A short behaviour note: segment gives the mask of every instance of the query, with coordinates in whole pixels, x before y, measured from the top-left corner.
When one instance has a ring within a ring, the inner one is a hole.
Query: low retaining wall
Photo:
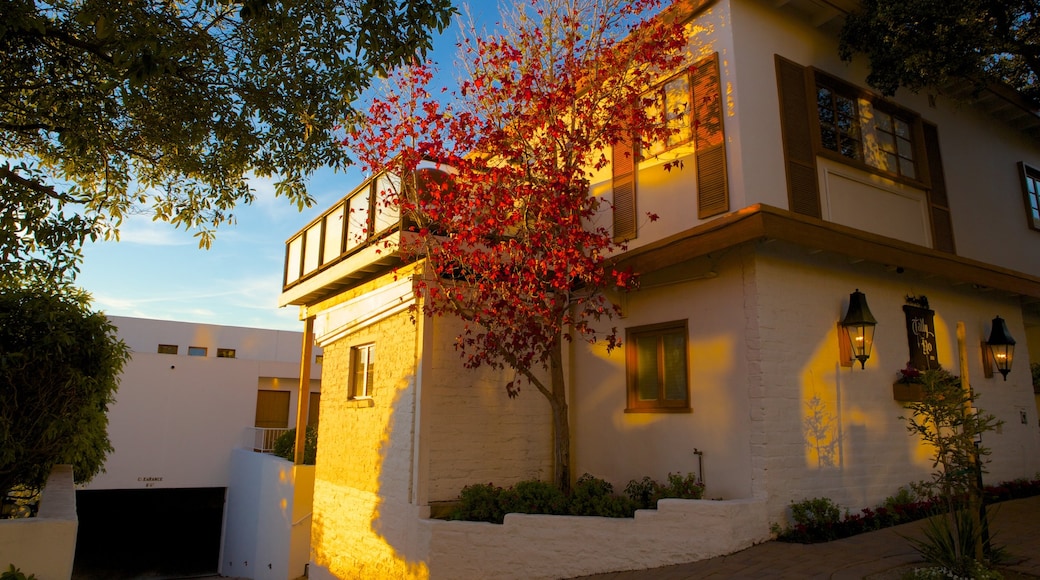
[[[503,525],[475,522],[420,520],[421,532],[429,543],[428,560],[431,578],[473,578],[521,579],[564,578],[615,571],[642,569],[700,560],[735,552],[770,538],[765,501],[758,500],[733,500],[723,501],[666,499],[659,502],[657,510],[638,510],[633,518],[507,514]]]
[[[39,509],[36,517],[5,520],[0,520],[0,569],[5,572],[12,564],[27,576],[32,574],[39,580],[68,580],[72,574],[78,524],[72,466],[60,464],[53,469],[41,494]]]

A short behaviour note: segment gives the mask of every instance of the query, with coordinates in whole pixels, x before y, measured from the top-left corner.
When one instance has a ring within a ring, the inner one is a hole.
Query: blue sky
[[[345,173],[322,172],[314,176],[309,186],[317,204],[300,213],[284,199],[275,199],[270,183],[257,182],[257,200],[251,206],[241,206],[234,212],[238,223],[220,228],[210,250],[200,250],[191,232],[152,220],[148,215],[134,216],[123,223],[120,240],[88,244],[77,284],[92,294],[95,307],[110,315],[300,331],[303,327],[296,307],[277,308],[277,299],[281,286],[285,241],[359,183],[363,177],[359,170],[352,168]],[[435,40],[432,59],[441,65],[441,74],[450,79],[454,76],[450,66],[456,56],[457,26],[453,25]],[[478,26],[493,26],[497,19],[496,5],[488,0],[472,0],[471,9]],[[467,2],[455,2],[461,8]]]

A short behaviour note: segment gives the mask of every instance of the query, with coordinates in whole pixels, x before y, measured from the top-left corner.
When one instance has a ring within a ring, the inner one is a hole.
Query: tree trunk
[[[562,341],[558,341],[551,348],[550,356],[551,392],[550,403],[553,423],[554,471],[554,483],[567,494],[570,490],[571,483],[570,468],[570,438],[566,383],[563,365],[562,348]]]

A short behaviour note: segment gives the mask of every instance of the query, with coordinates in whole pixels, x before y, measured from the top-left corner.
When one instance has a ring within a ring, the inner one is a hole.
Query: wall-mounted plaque
[[[909,352],[909,362],[915,369],[922,370],[935,369],[940,367],[937,355],[936,340],[934,322],[934,311],[929,309],[905,304],[903,308],[906,318],[906,323]]]

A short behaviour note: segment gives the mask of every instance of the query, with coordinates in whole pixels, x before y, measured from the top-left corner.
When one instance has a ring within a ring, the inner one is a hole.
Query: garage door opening
[[[77,492],[77,509],[79,520],[73,578],[79,580],[92,580],[106,578],[179,578],[217,573],[218,568],[225,493],[225,488],[188,488],[181,489],[101,490],[82,490]]]

